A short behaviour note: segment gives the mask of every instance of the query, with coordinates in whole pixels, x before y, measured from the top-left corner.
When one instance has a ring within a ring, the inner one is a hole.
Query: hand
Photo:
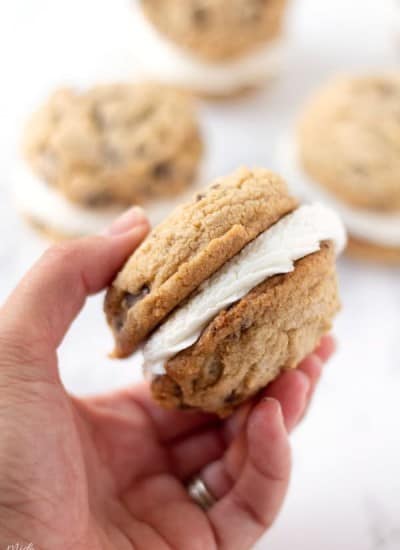
[[[141,385],[105,396],[82,400],[70,396],[61,385],[57,367],[57,349],[69,326],[84,304],[86,296],[99,291],[109,283],[125,260],[148,232],[148,224],[139,211],[131,210],[115,223],[107,234],[58,245],[49,250],[26,276],[0,311],[0,549],[16,543],[33,544],[35,549],[64,550],[177,550],[248,549],[274,521],[286,492],[290,470],[290,455],[288,435],[305,413],[325,361],[334,349],[331,338],[323,339],[320,348],[295,371],[286,372],[265,391],[262,397],[238,410],[229,420],[221,421],[210,415],[162,410],[152,401],[147,386]],[[198,472],[219,501],[206,514],[186,495],[185,482]]]

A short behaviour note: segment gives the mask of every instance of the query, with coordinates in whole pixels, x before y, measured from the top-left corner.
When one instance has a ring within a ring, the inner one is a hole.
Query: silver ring
[[[205,511],[212,507],[217,501],[200,477],[196,477],[188,484],[187,489],[189,495],[192,499],[197,504]]]

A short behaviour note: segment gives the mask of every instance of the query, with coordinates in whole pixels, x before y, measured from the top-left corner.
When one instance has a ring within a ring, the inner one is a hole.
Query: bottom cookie
[[[205,330],[197,342],[168,361],[165,367],[167,374],[156,377],[152,382],[152,392],[155,399],[166,408],[193,408],[216,413],[222,417],[228,415],[240,404],[253,396],[279,375],[282,370],[295,368],[303,358],[316,347],[321,337],[330,330],[332,318],[340,308],[335,270],[335,256],[332,244],[324,243],[319,251],[298,261],[293,272],[272,277],[256,287],[241,300],[215,317]]]
[[[378,262],[389,265],[400,265],[400,247],[387,247],[360,240],[350,235],[345,253],[354,258],[374,262]]]
[[[25,214],[24,213],[23,217],[26,222],[42,237],[46,239],[54,242],[63,241],[73,238],[73,236],[63,233],[49,226],[47,226],[41,222]]]

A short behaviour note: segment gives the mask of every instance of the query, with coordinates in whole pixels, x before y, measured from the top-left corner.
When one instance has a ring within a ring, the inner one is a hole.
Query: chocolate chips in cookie
[[[264,387],[284,369],[295,367],[317,344],[322,335],[329,330],[333,318],[339,307],[335,268],[335,258],[345,245],[345,233],[341,222],[334,212],[318,204],[299,207],[288,191],[284,181],[270,171],[241,169],[208,187],[203,196],[179,208],[153,231],[127,262],[107,293],[105,310],[116,341],[115,356],[126,357],[142,344],[145,373],[150,381],[155,399],[167,407],[195,408],[224,415]],[[126,294],[140,297],[126,304]],[[123,312],[123,322],[116,330],[115,319],[120,320]]]

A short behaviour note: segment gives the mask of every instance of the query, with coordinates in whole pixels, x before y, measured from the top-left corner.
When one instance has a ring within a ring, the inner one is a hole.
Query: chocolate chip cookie
[[[319,339],[329,328],[339,305],[335,272],[335,257],[344,247],[345,235],[340,219],[330,210],[320,205],[300,207],[289,194],[285,183],[280,177],[266,170],[242,168],[230,176],[219,178],[190,203],[179,208],[156,229],[126,263],[107,293],[105,311],[116,340],[115,357],[126,357],[142,343],[145,371],[151,383],[154,397],[167,407],[197,408],[224,415],[257,392],[284,369],[293,367],[317,344]]]
[[[26,129],[23,149],[28,163],[39,178],[61,193],[70,201],[86,208],[101,208],[111,203],[126,206],[133,204],[145,205],[155,199],[177,195],[191,184],[196,174],[202,153],[202,142],[193,102],[182,92],[159,85],[146,83],[142,84],[117,84],[98,86],[83,92],[67,89],[58,90],[33,116]]]
[[[337,77],[329,82],[308,101],[300,116],[298,127],[280,153],[282,170],[294,184],[300,195],[309,200],[322,200],[337,210],[347,226],[350,234],[348,252],[352,255],[387,263],[400,263],[400,73]]]

